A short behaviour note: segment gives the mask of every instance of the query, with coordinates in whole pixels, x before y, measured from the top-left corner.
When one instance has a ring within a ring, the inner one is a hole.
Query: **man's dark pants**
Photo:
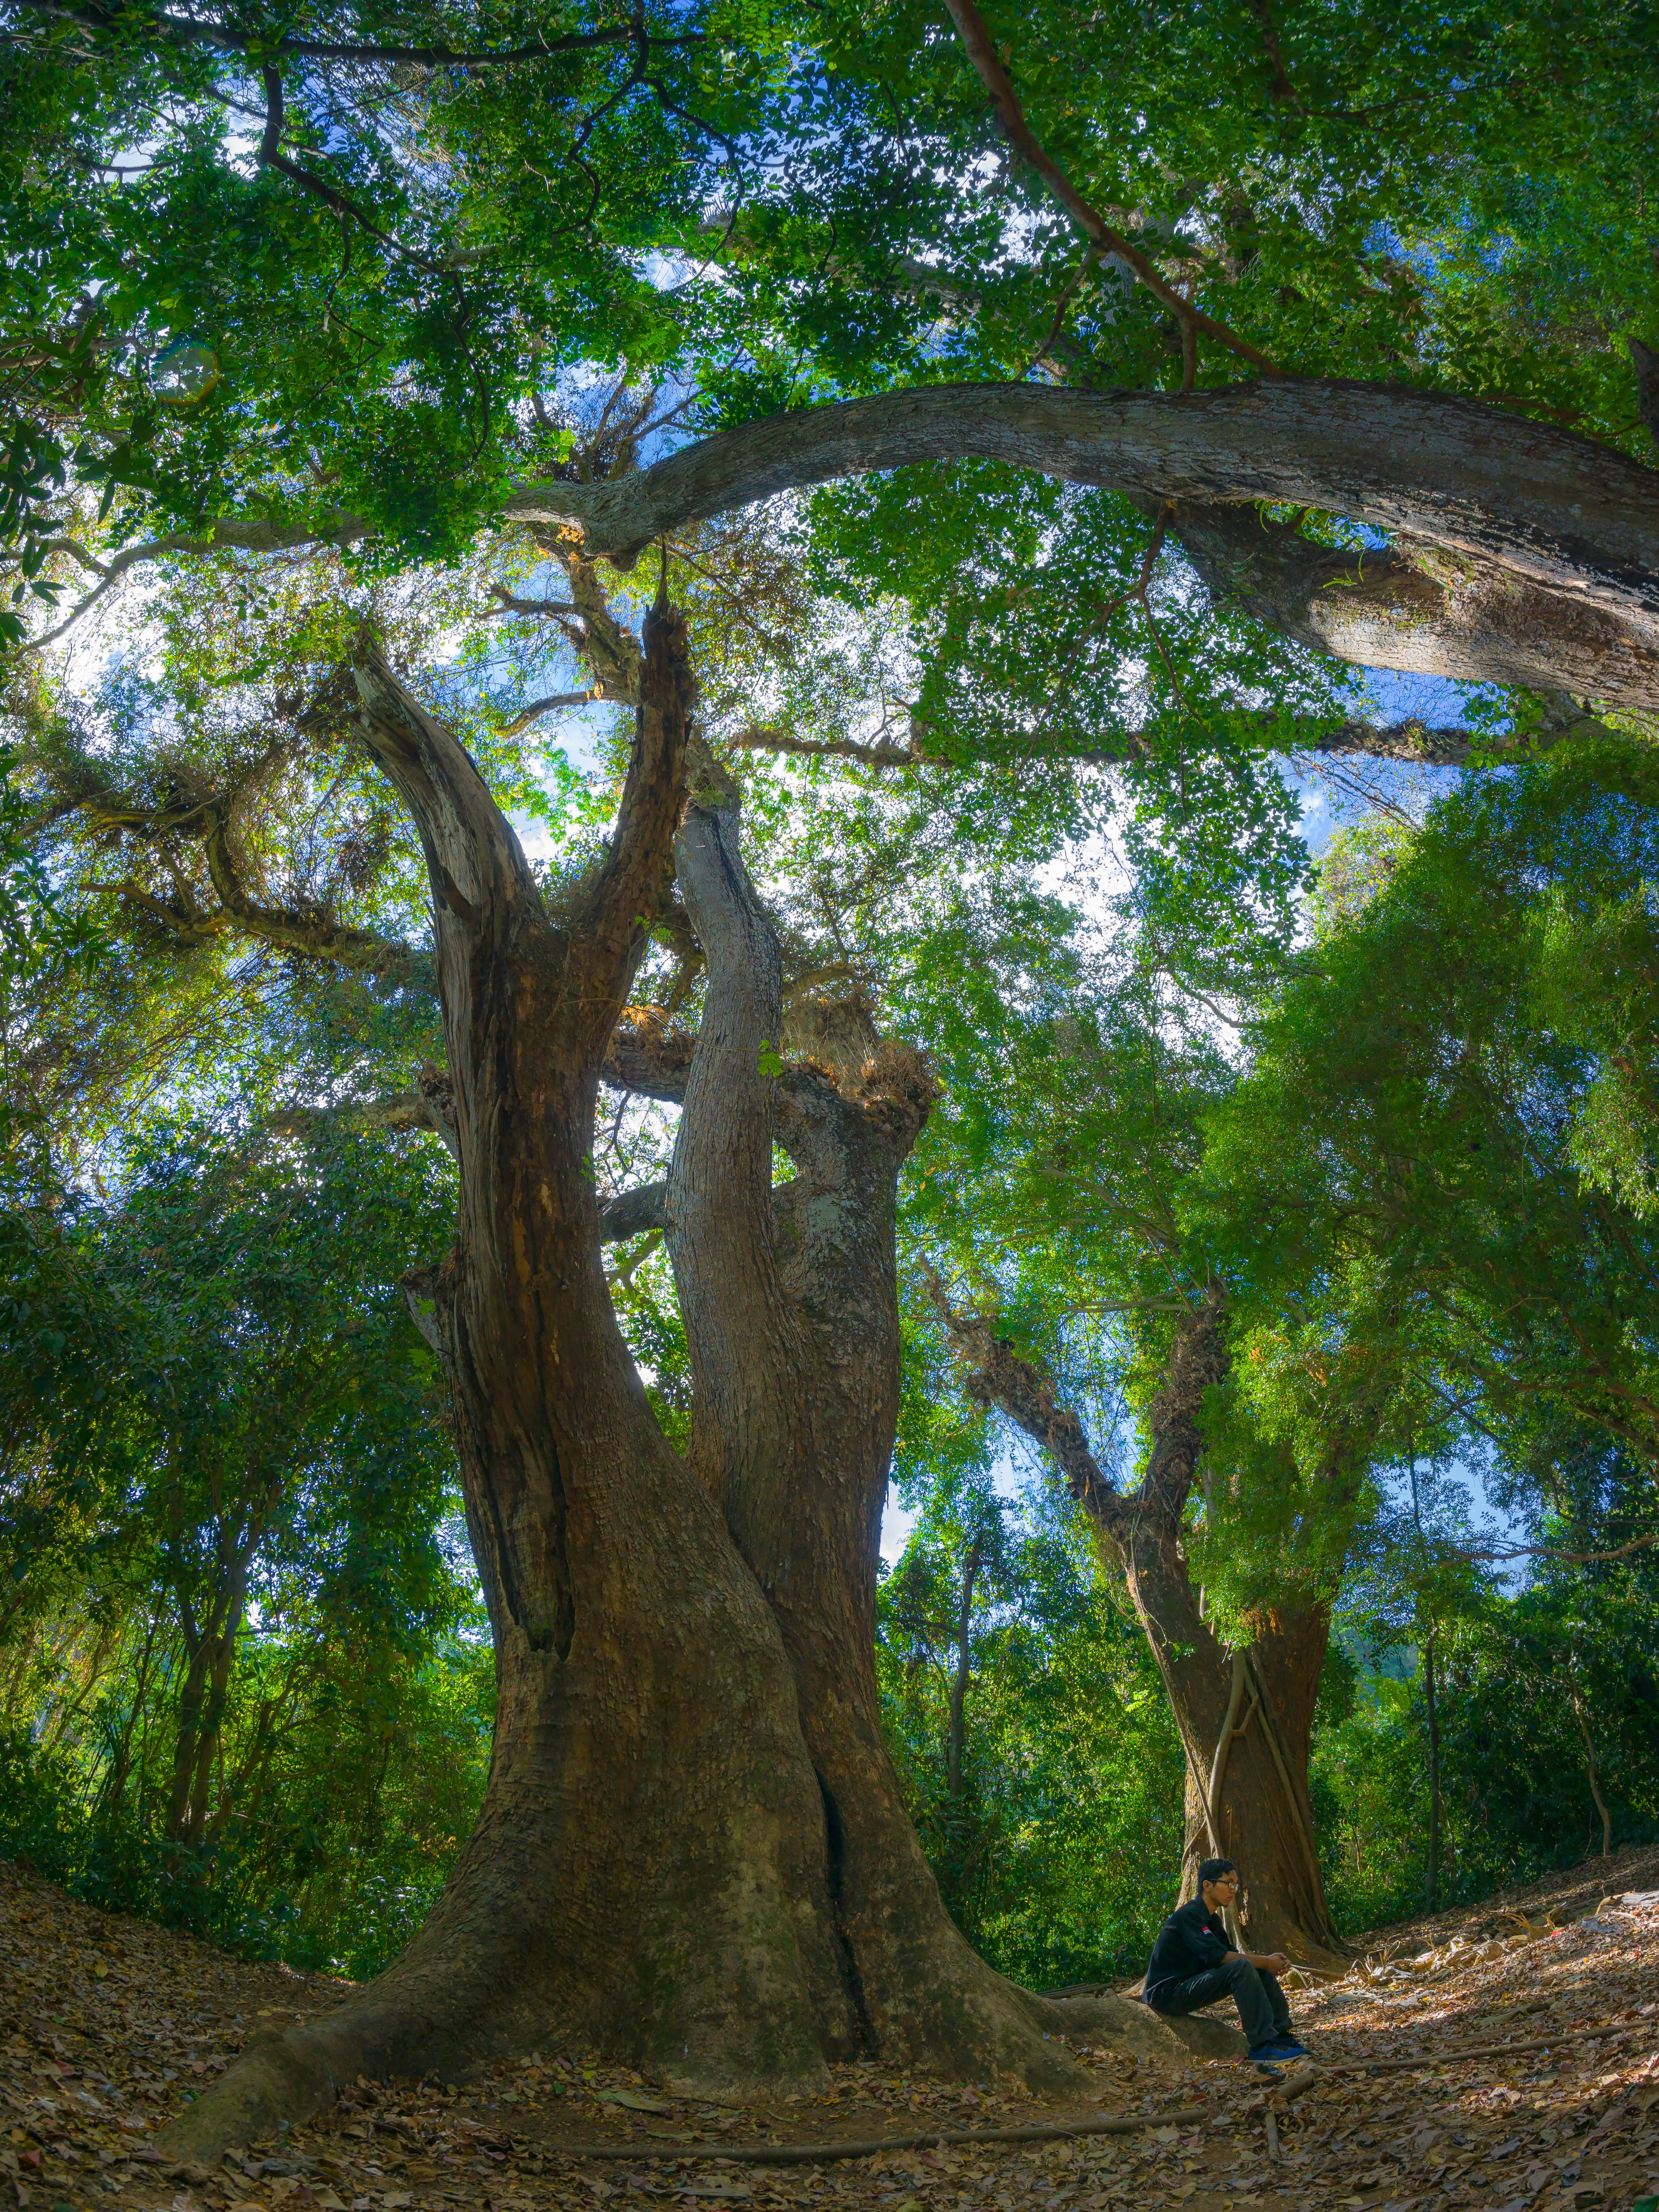
[[[1251,2048],[1291,2032],[1291,2011],[1274,1974],[1255,1968],[1243,1957],[1237,1957],[1217,1967],[1159,1988],[1156,1997],[1148,2000],[1155,2012],[1183,2016],[1231,1994],[1236,2002]]]

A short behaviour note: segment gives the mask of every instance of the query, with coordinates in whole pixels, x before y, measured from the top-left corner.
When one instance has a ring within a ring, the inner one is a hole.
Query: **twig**
[[[285,114],[281,71],[268,63],[260,70],[267,101],[264,128],[256,157],[260,166],[271,167],[321,200],[343,221],[351,220],[390,250],[432,274],[451,273],[443,264],[404,245],[372,221],[349,198],[318,174],[286,158],[279,150]]]
[[[702,2161],[764,2165],[812,2165],[871,2156],[895,2151],[990,2143],[1053,2141],[1129,2133],[1192,2118],[1190,2103],[1142,2116],[1117,2115],[1080,2122],[967,2130],[940,2130],[878,2138],[817,2144],[781,2144],[733,2147],[709,2144],[678,2144],[671,2146],[548,2144],[548,2149],[565,2157],[648,2162]],[[1426,2069],[1484,2057],[1520,2055],[1559,2046],[1568,2039],[1564,2034],[1532,2042],[1475,2046],[1462,2051],[1395,2059],[1354,2062],[1328,2066],[1311,2063],[1279,2079],[1276,2092],[1293,2096],[1328,2075],[1366,2073],[1379,2070]],[[1277,2157],[1276,2128],[1269,2113],[1271,2153]]]
[[[560,709],[573,708],[614,698],[603,685],[596,685],[587,689],[554,695],[530,703],[502,726],[501,734],[506,738],[517,735],[544,714]]]
[[[988,27],[972,0],[945,0],[967,53],[990,95],[1009,143],[1016,154],[1043,178],[1091,241],[1121,261],[1176,318],[1183,329],[1209,337],[1269,374],[1283,374],[1271,359],[1224,325],[1194,305],[1164,279],[1150,259],[1114,228],[1080,194],[1031,131],[1009,75],[996,52]]]
[[[1472,1559],[1546,1558],[1577,1564],[1602,1563],[1617,1560],[1636,1551],[1659,1544],[1659,1529],[1632,1539],[1614,1549],[1600,1552],[1577,1552],[1542,1546],[1523,1546],[1499,1547],[1472,1547],[1465,1549],[1461,1555]]]
[[[1039,361],[1048,356],[1061,336],[1066,313],[1083,282],[1099,258],[1100,249],[1091,243],[1079,267],[1060,292],[1048,335],[1022,371],[1018,380],[1024,381]]]
[[[1264,2114],[1268,2159],[1274,2163],[1284,2162],[1275,2115],[1270,2108]]]

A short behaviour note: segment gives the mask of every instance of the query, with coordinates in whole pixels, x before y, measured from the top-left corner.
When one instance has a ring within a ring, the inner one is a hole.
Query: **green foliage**
[[[178,1924],[245,1954],[367,1978],[387,1964],[422,1923],[471,1825],[483,1790],[494,1707],[493,1660],[480,1622],[466,1638],[441,1638],[416,1664],[368,1638],[319,1648],[303,1628],[246,1635],[225,1717],[224,1756],[240,1791],[221,1824],[199,1843],[182,1845],[157,1833],[154,1809],[167,1785],[167,1676],[143,1677],[142,1638],[97,1654],[99,1671],[60,1677],[58,1696],[72,1709],[63,1728],[53,1704],[31,1724],[12,1723],[0,1747],[0,1857],[27,1857],[38,1870],[107,1910],[131,1911]],[[111,1780],[124,1745],[131,1758],[118,1793]]]
[[[1659,771],[1650,747],[1608,733],[1504,776],[1472,783],[1439,805],[1415,837],[1384,847],[1388,862],[1356,901],[1352,864],[1341,855],[1316,961],[1290,981],[1259,1018],[1250,1075],[1210,1116],[1203,1206],[1217,1246],[1259,1319],[1258,1358],[1245,1369],[1271,1418],[1287,1425],[1345,1344],[1398,1367],[1419,1443],[1445,1436],[1472,1413],[1517,1454],[1553,1405],[1620,1439],[1643,1460],[1659,1449],[1659,1339],[1650,1287],[1655,1261],[1646,1188],[1653,1125],[1648,1107],[1652,896],[1659,817]]]
[[[909,1807],[952,1915],[978,1949],[1003,1972],[1035,1988],[1103,1979],[1137,1969],[1169,1905],[1181,1857],[1180,1750],[1141,1632],[1077,1531],[1037,1496],[1019,1514],[976,1472],[950,1475],[928,1491],[917,1528],[879,1589],[877,1658],[885,1725]],[[961,1752],[951,1760],[952,1692],[961,1680]]]
[[[1440,1640],[1438,1678],[1444,1838],[1439,1888],[1443,1905],[1471,1899],[1600,1851],[1602,1831],[1586,1756],[1609,1808],[1614,1846],[1644,1844],[1659,1835],[1659,1690],[1654,1680],[1655,1591],[1624,1574],[1585,1589],[1573,1578],[1552,1577],[1513,1597],[1492,1595],[1475,1618],[1452,1622]],[[1312,1771],[1316,1823],[1329,1895],[1341,1926],[1352,1932],[1417,1912],[1425,1895],[1428,1804],[1422,1688],[1411,1646],[1382,1655],[1386,1671],[1358,1670],[1358,1698],[1350,1715],[1316,1728]],[[1370,1658],[1377,1647],[1362,1639],[1357,1647]]]
[[[372,1971],[405,1940],[441,1882],[482,1790],[494,1674],[475,1596],[450,1531],[453,1471],[430,1362],[395,1285],[400,1268],[428,1255],[447,1212],[443,1189],[373,1144],[342,1139],[319,1150],[160,1124],[129,1140],[121,1196],[109,1202],[47,1185],[0,1217],[0,1395],[7,1409],[0,1512],[0,1715],[11,1729],[9,1844],[101,1901],[155,1912],[258,1953]]]

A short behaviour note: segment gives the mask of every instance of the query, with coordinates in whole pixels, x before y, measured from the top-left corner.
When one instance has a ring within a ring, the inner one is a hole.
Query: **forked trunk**
[[[727,1537],[714,1502],[662,1437],[616,1325],[603,1274],[590,1161],[598,1071],[670,859],[691,699],[680,624],[655,616],[638,736],[611,852],[564,928],[553,925],[516,842],[458,741],[419,709],[372,650],[358,667],[366,736],[421,828],[432,882],[461,1193],[456,1249],[435,1280],[435,1328],[453,1388],[468,1522],[494,1630],[500,1696],[490,1771],[477,1823],[432,1915],[408,1949],[361,1997],[249,2054],[169,2131],[177,2149],[201,2154],[312,2111],[357,2072],[461,2075],[490,2055],[547,2041],[600,2048],[688,2084],[816,2076],[827,2056],[856,2048],[856,2021],[830,1937],[819,1790],[799,1738],[793,1686],[772,1615]]]
[[[615,1321],[603,1273],[591,1155],[598,1079],[671,858],[691,703],[681,623],[662,609],[648,621],[638,736],[610,854],[562,927],[551,921],[515,839],[457,740],[423,714],[371,650],[358,666],[366,737],[421,828],[432,885],[451,1078],[445,1108],[459,1164],[460,1218],[453,1255],[421,1289],[453,1389],[468,1522],[494,1630],[500,1699],[490,1771],[477,1824],[425,1927],[389,1970],[334,2014],[255,2047],[167,2130],[174,2155],[208,2156],[312,2112],[358,2073],[463,2075],[487,2057],[540,2047],[598,2049],[688,2088],[816,2080],[828,2060],[863,2051],[1050,2082],[1081,2078],[1042,2032],[1042,2008],[982,1967],[949,1923],[902,1807],[878,1726],[872,1656],[874,1552],[897,1394],[891,1231],[892,1181],[926,1105],[901,1069],[848,1099],[811,1068],[777,1085],[781,1133],[802,1162],[793,1225],[807,1273],[770,1243],[770,1093],[752,1030],[735,1063],[720,1047],[720,1006],[690,1072],[737,1085],[736,1115],[686,1114],[714,1132],[712,1150],[689,1138],[669,1194],[678,1260],[702,1249],[684,1226],[701,1208],[714,1240],[684,1279],[702,1398],[696,1455],[684,1462],[664,1440]],[[729,1309],[762,1381],[737,1386],[710,1347]],[[1168,2051],[1155,2025],[1120,2002],[1111,2025]],[[791,1295],[775,1307],[752,1302],[773,1267]],[[835,1305],[836,1270],[865,1288]]]

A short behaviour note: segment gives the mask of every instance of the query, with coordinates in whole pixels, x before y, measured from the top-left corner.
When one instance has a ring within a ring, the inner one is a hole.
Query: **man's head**
[[[1203,1862],[1199,1869],[1200,1889],[1204,1904],[1211,1911],[1222,1911],[1234,1902],[1238,1886],[1238,1876],[1234,1863],[1227,1859],[1215,1858]]]

